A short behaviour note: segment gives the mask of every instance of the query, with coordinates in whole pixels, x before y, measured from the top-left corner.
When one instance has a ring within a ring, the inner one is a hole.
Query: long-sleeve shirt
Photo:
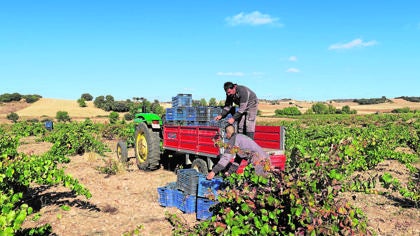
[[[228,171],[230,173],[236,172],[242,160],[245,159],[252,162],[256,170],[257,174],[263,169],[262,163],[260,169],[255,165],[261,164],[258,162],[265,160],[270,160],[268,154],[253,140],[247,136],[242,134],[233,134],[231,138],[229,139],[227,147],[222,155],[220,159],[212,171],[216,174],[221,171],[225,169],[232,160],[235,159]],[[235,157],[240,157],[236,159]]]
[[[258,107],[258,99],[255,93],[247,87],[245,86],[240,85],[236,85],[236,92],[237,93],[232,96],[227,95],[224,107],[221,114],[222,118],[226,117],[233,106],[233,104],[235,104],[239,105],[239,109],[238,110],[233,116],[235,120],[239,119],[242,115],[244,113],[249,111],[253,111],[256,114]]]

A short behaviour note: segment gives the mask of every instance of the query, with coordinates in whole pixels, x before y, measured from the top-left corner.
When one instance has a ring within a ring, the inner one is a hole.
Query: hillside
[[[68,112],[72,120],[83,120],[87,118],[98,121],[106,121],[109,114],[110,113],[95,107],[92,101],[86,103],[88,107],[80,107],[76,100],[67,100],[46,98],[42,98],[33,104],[29,104],[25,102],[20,102],[4,103],[0,104],[0,123],[9,123],[11,122],[6,118],[8,113],[14,112],[18,114],[21,120],[54,118],[59,110]],[[420,110],[420,103],[409,102],[402,99],[391,99],[393,103],[388,103],[369,105],[359,105],[353,102],[328,102],[333,106],[340,109],[344,106],[348,105],[351,110],[356,110],[358,114],[362,114],[385,113],[397,108],[401,108],[408,107],[412,110]],[[309,108],[316,102],[290,100],[281,102],[279,104],[273,105],[262,101],[258,106],[262,116],[273,116],[276,109],[283,109],[292,106],[296,106],[301,112],[305,112]],[[161,105],[165,108],[170,107],[171,103],[162,103]]]

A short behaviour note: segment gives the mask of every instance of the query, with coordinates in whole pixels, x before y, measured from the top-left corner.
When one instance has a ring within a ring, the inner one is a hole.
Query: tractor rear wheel
[[[135,146],[135,150],[136,164],[140,170],[154,170],[159,169],[160,165],[160,140],[158,132],[153,132],[151,128],[150,130],[145,123],[141,123],[136,127],[135,136],[135,141],[134,139]]]
[[[209,174],[208,173],[208,170],[206,161],[202,159],[198,158],[196,158],[192,163],[191,167],[192,169],[196,169],[199,172],[205,175]]]
[[[116,153],[117,151],[117,157],[119,161],[124,163],[128,161],[128,153],[127,146],[126,142],[121,140],[122,141],[118,141],[117,146]]]

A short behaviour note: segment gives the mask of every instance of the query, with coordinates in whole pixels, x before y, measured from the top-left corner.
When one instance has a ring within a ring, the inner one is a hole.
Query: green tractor
[[[157,170],[160,166],[161,143],[162,131],[162,127],[163,123],[161,118],[156,114],[143,112],[135,114],[134,123],[135,124],[134,131],[134,147],[135,153],[136,163],[139,169],[144,170]],[[123,141],[119,141],[117,145],[117,156],[119,160],[123,162],[127,162],[128,160],[127,142]]]

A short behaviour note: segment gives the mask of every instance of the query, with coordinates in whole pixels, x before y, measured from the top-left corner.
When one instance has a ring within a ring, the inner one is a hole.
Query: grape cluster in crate
[[[217,177],[211,180],[207,180],[205,175],[193,169],[182,169],[177,171],[177,181],[169,183],[165,186],[157,188],[159,199],[159,204],[164,207],[176,207],[184,213],[196,213],[196,218],[200,220],[205,220],[211,217],[213,214],[209,208],[217,203],[217,190],[223,190],[224,186],[223,178]]]

